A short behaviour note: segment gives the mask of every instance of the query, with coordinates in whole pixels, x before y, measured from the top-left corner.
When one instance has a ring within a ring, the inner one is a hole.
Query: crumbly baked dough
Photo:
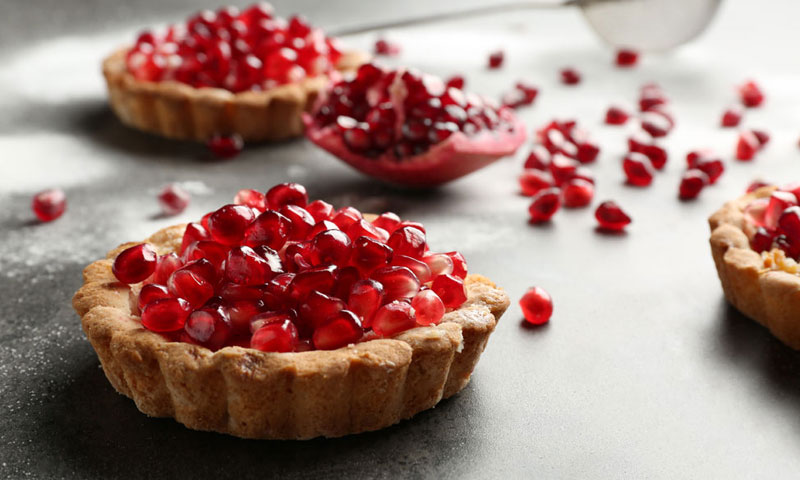
[[[165,137],[177,139],[204,141],[213,135],[238,133],[246,141],[274,141],[299,136],[304,132],[302,113],[311,108],[320,91],[329,83],[326,75],[308,78],[300,82],[283,85],[265,91],[235,93],[221,88],[197,88],[175,81],[150,82],[138,80],[127,70],[126,61],[127,47],[110,54],[103,62],[103,72],[108,88],[110,105],[117,116],[126,125]],[[368,58],[361,52],[346,52],[337,64],[337,70],[346,71],[355,69]]]
[[[307,439],[320,436],[335,437],[384,428],[432,407],[465,388],[498,320],[510,304],[505,292],[483,276],[472,274],[465,279],[468,301],[458,309],[446,314],[440,325],[411,329],[391,339],[375,339],[331,351],[313,351],[298,353],[272,353],[238,347],[226,347],[216,352],[184,342],[170,342],[160,335],[144,329],[136,315],[131,288],[116,281],[110,268],[117,253],[137,243],[126,243],[108,253],[107,258],[90,264],[83,272],[84,285],[73,297],[73,306],[80,316],[85,333],[97,353],[107,377],[117,391],[131,398],[142,412],[153,417],[172,417],[190,428],[221,432],[247,438],[278,439]],[[147,239],[161,254],[179,250],[185,224],[162,229]]]
[[[769,329],[772,334],[794,349],[800,349],[800,276],[765,265],[765,257],[750,248],[749,239],[753,226],[745,220],[743,210],[750,202],[758,198],[768,197],[776,187],[765,187],[727,203],[709,218],[709,224],[712,231],[710,241],[712,253],[725,296],[729,302],[741,312]]]

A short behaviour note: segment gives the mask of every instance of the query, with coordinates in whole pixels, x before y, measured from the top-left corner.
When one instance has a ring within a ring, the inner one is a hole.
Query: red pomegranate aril
[[[251,208],[243,205],[239,205],[230,204],[222,207],[214,212],[208,219],[208,230],[215,241],[224,245],[238,245],[242,240],[246,230],[255,218],[255,214]]]
[[[301,301],[308,297],[311,292],[315,290],[321,293],[328,294],[334,289],[336,282],[334,274],[335,270],[335,266],[322,267],[307,269],[296,274],[288,288],[290,297],[296,300]]]
[[[453,262],[453,271],[452,275],[463,279],[467,276],[468,270],[467,263],[463,255],[459,252],[454,251],[444,253],[449,256]]]
[[[401,50],[400,46],[398,44],[389,41],[385,39],[381,38],[376,41],[374,45],[374,52],[378,55],[395,56],[400,54]]]
[[[305,187],[296,183],[284,183],[272,187],[266,194],[267,204],[270,209],[277,210],[281,209],[284,205],[294,205],[305,208],[308,202],[308,196]]]
[[[673,124],[669,116],[656,109],[651,109],[642,113],[640,118],[641,128],[655,138],[664,137],[671,131]]]
[[[345,302],[339,298],[326,295],[316,291],[312,291],[300,306],[299,311],[300,317],[309,329],[309,335],[315,329],[326,321],[332,316],[338,312],[346,308]]]
[[[800,182],[795,182],[788,184],[781,187],[778,189],[781,191],[789,192],[795,195],[800,203]]]
[[[551,158],[550,152],[542,145],[534,145],[531,150],[524,164],[524,169],[530,169],[545,170],[549,169]]]
[[[262,299],[264,292],[260,286],[253,286],[241,285],[233,283],[225,283],[217,288],[216,293],[225,301],[254,300]]]
[[[739,87],[739,93],[742,104],[748,108],[760,106],[764,100],[764,95],[759,86],[753,81],[748,81]]]
[[[266,208],[266,198],[264,194],[256,190],[250,189],[243,189],[237,193],[234,199],[234,204],[247,206],[263,212]]]
[[[770,230],[775,229],[778,225],[778,221],[781,215],[785,210],[798,204],[797,198],[791,192],[774,191],[769,198],[767,206],[764,215],[764,226]]]
[[[154,302],[154,301],[173,297],[166,286],[158,284],[148,284],[143,286],[140,292],[137,305],[138,305],[139,312],[143,311],[146,305]]]
[[[153,282],[159,284],[165,284],[172,273],[183,265],[183,263],[179,257],[174,253],[169,253],[158,257],[157,264],[153,276]]]
[[[170,277],[167,284],[170,292],[175,296],[184,299],[193,307],[198,307],[206,303],[214,294],[214,286],[207,279],[192,271],[184,267],[175,271]]]
[[[372,327],[373,331],[378,335],[382,337],[391,337],[417,326],[414,314],[414,310],[411,305],[405,302],[394,301],[385,305],[378,309],[373,318]]]
[[[735,127],[739,125],[741,121],[743,113],[741,108],[737,106],[732,106],[725,110],[721,118],[721,126],[726,128]]]
[[[292,227],[292,223],[290,219],[283,215],[273,210],[267,210],[256,218],[246,229],[244,233],[243,243],[248,246],[253,247],[264,245],[276,250],[280,250],[285,244],[290,234]]]
[[[414,310],[417,324],[423,326],[439,324],[445,313],[445,308],[444,304],[437,294],[429,289],[420,291],[412,300],[411,306]]]
[[[569,85],[575,85],[581,82],[581,75],[575,68],[567,67],[560,70],[560,79],[562,84]]]
[[[164,187],[158,195],[158,200],[164,215],[171,216],[176,215],[184,211],[190,202],[191,196],[185,189],[178,184],[173,183]]]
[[[250,341],[250,347],[261,351],[270,352],[292,352],[299,338],[296,326],[290,320],[286,319],[281,322],[270,323],[266,324],[254,332]]]
[[[599,223],[599,227],[603,230],[612,231],[616,232],[621,231],[629,224],[631,223],[631,219],[614,201],[605,201],[599,205],[595,212],[595,217]]]
[[[438,295],[446,307],[455,309],[459,307],[467,300],[466,291],[464,287],[462,279],[453,275],[441,275],[435,278],[431,286],[431,290]]]
[[[548,323],[552,315],[553,309],[553,303],[549,294],[542,287],[532,287],[525,292],[519,302],[524,317],[527,322],[534,325],[542,325]]]
[[[445,84],[447,88],[454,88],[460,90],[464,89],[465,83],[465,78],[461,75],[453,75],[446,80]]]
[[[453,260],[447,255],[443,253],[432,253],[428,252],[421,260],[429,267],[431,276],[434,277],[445,274],[452,274],[454,266],[453,265]]]
[[[339,230],[338,226],[332,222],[328,220],[324,220],[314,225],[312,229],[307,234],[306,238],[312,239],[321,233],[327,230]]]
[[[758,141],[759,144],[759,148],[763,148],[770,140],[770,136],[766,131],[753,129],[751,131]]]
[[[186,228],[183,235],[180,252],[182,256],[188,247],[195,242],[203,240],[210,240],[211,236],[203,225],[196,223],[189,223]]]
[[[149,330],[155,332],[166,332],[177,331],[184,327],[185,322],[192,310],[190,304],[182,298],[165,298],[153,302],[146,305],[141,314],[141,321],[143,326]]]
[[[347,310],[342,310],[329,319],[322,325],[315,330],[313,336],[313,343],[315,347],[320,350],[332,350],[340,348],[356,342],[363,336],[363,329],[358,318],[354,313]]]
[[[403,226],[394,231],[388,239],[387,244],[393,251],[395,255],[405,255],[414,258],[421,258],[425,251],[426,247],[426,237],[424,232],[412,226]]]
[[[631,152],[623,159],[623,169],[627,179],[628,184],[635,186],[642,187],[649,186],[652,182],[655,173],[649,158],[643,154],[635,152]]]
[[[222,308],[216,308],[206,307],[192,312],[188,317],[184,325],[184,330],[193,341],[212,350],[217,350],[225,346],[231,334],[231,329],[230,320]]]
[[[532,169],[526,169],[519,175],[519,183],[522,194],[526,196],[532,196],[544,189],[554,186],[554,181],[551,174],[542,170]]]
[[[362,218],[350,225],[347,230],[347,234],[353,241],[359,237],[364,236],[377,240],[386,241],[390,235],[386,231],[375,226],[368,221]]]
[[[224,135],[219,134],[211,137],[207,143],[207,147],[217,158],[228,159],[237,156],[243,148],[244,143],[240,135],[236,134]]]
[[[121,283],[130,284],[140,283],[152,275],[156,269],[158,256],[154,248],[150,245],[145,243],[133,246],[126,249],[119,254],[114,261],[112,267],[112,271],[115,276]]]
[[[787,236],[788,239],[794,244],[800,243],[800,207],[796,206],[792,206],[783,211],[778,220],[778,228],[781,233]]]
[[[635,50],[627,48],[623,48],[616,51],[615,64],[620,67],[631,67],[635,66],[638,62],[639,52]]]
[[[363,217],[360,211],[352,207],[345,207],[336,212],[332,219],[332,220],[341,230],[346,231],[351,225],[359,220]]]
[[[719,159],[700,159],[695,162],[693,167],[704,172],[708,176],[710,184],[714,184],[721,177],[724,172],[724,163]]]
[[[384,286],[384,301],[390,301],[411,298],[419,291],[420,286],[420,282],[418,278],[409,268],[400,266],[391,266],[378,269],[371,274],[371,278]]]
[[[491,69],[498,69],[503,65],[504,61],[504,52],[501,50],[491,52],[488,58],[488,67]]]
[[[311,252],[311,256],[312,264],[317,266],[334,264],[341,266],[347,263],[351,254],[351,240],[345,233],[340,230],[327,230],[314,237],[312,241]]]
[[[682,176],[679,188],[679,198],[682,200],[689,200],[697,198],[704,187],[710,183],[709,177],[702,171],[698,169],[688,169]]]
[[[641,153],[647,156],[652,161],[652,166],[658,170],[661,170],[666,165],[668,157],[666,150],[659,146],[639,136],[633,136],[628,138],[628,145],[629,151],[634,152]]]
[[[420,283],[427,283],[432,277],[430,267],[423,261],[403,255],[394,255],[391,262],[390,266],[401,267],[406,267],[416,276]]]
[[[50,222],[60,217],[64,212],[66,208],[66,197],[64,193],[61,189],[50,189],[35,194],[32,199],[31,207],[36,217],[42,222]]]
[[[600,152],[600,148],[596,144],[589,142],[583,142],[578,144],[577,145],[577,149],[576,160],[583,164],[593,163],[597,157]]]
[[[664,105],[667,103],[667,99],[660,87],[654,83],[649,83],[642,86],[640,90],[639,106],[641,111],[646,111],[659,105]]]
[[[760,143],[757,137],[750,131],[744,131],[740,133],[737,142],[735,155],[737,159],[743,161],[748,161],[752,160],[757,152],[760,148]]]
[[[320,222],[324,220],[330,220],[330,219],[334,211],[334,207],[330,204],[321,200],[315,200],[306,206],[306,211],[311,214],[315,221],[316,222]]]
[[[378,268],[386,266],[391,260],[393,255],[392,249],[388,246],[379,241],[369,237],[363,236],[357,238],[353,243],[351,258],[351,264],[363,272],[367,274]]]
[[[254,250],[258,255],[258,256],[266,261],[266,267],[268,271],[268,276],[271,277],[277,274],[284,273],[284,267],[280,256],[278,252],[264,245],[253,248]]]
[[[289,231],[289,237],[291,240],[300,241],[305,240],[316,223],[312,215],[300,206],[294,205],[285,205],[278,210],[280,214],[289,219],[291,227]]]
[[[188,262],[202,259],[209,262],[213,266],[216,271],[222,271],[223,262],[227,259],[230,247],[225,246],[213,241],[198,241],[190,245],[183,254],[183,261]]]
[[[588,206],[592,201],[594,194],[594,186],[592,183],[580,178],[574,178],[563,185],[562,188],[563,203],[566,208],[578,208]]]
[[[385,212],[380,215],[372,222],[375,227],[381,228],[385,230],[391,234],[397,228],[401,221],[398,215],[392,212]]]
[[[231,326],[234,334],[239,335],[245,335],[251,333],[251,320],[257,315],[263,312],[265,308],[263,301],[259,300],[234,300],[225,302],[225,309],[229,317]]]
[[[373,315],[383,303],[384,290],[382,285],[377,281],[370,279],[362,279],[353,284],[350,291],[348,299],[347,308],[356,314],[361,320],[362,325],[366,328],[371,326]]]
[[[273,275],[271,270],[268,265],[267,261],[260,256],[251,248],[246,246],[231,248],[225,263],[225,279],[230,282],[242,285],[260,285],[266,283]]]
[[[623,125],[627,122],[630,117],[630,114],[622,108],[614,106],[610,106],[606,112],[605,117],[605,123],[609,125]]]
[[[774,241],[775,235],[770,233],[763,227],[758,227],[758,228],[752,239],[751,244],[751,248],[755,251],[759,253],[770,250]]]
[[[555,184],[559,186],[573,177],[581,164],[577,161],[559,154],[555,154],[552,158],[549,169],[555,183]]]
[[[530,222],[537,224],[549,221],[559,209],[561,205],[561,192],[559,188],[548,188],[540,191],[533,197],[529,209]]]

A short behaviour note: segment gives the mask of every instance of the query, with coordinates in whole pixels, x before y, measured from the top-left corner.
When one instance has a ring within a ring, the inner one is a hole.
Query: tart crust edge
[[[777,270],[771,270],[765,267],[762,256],[750,248],[749,239],[745,231],[745,219],[743,211],[750,202],[758,198],[768,197],[776,187],[765,187],[728,202],[708,219],[711,230],[710,245],[713,258],[725,296],[730,303],[742,313],[769,329],[771,333],[784,343],[795,349],[800,349],[800,276]]]
[[[173,139],[205,141],[215,134],[240,134],[245,141],[278,141],[302,135],[303,131],[302,113],[312,107],[318,95],[329,82],[325,75],[308,78],[300,82],[283,85],[265,91],[235,93],[219,88],[196,88],[174,81],[150,82],[138,80],[127,71],[125,59],[129,48],[120,48],[102,62],[102,71],[106,81],[111,108],[123,124],[147,132]],[[366,54],[354,51],[344,53],[336,67],[340,71],[348,71],[356,68],[368,58]]]
[[[120,251],[137,243],[126,243],[111,251],[105,259],[93,262],[83,271],[84,285],[73,297],[73,307],[80,316],[83,329],[99,358],[108,380],[118,392],[133,399],[140,411],[153,417],[172,417],[190,428],[225,433],[246,438],[277,439],[307,439],[320,436],[335,437],[385,428],[434,406],[442,399],[455,395],[466,386],[496,324],[511,302],[505,292],[483,276],[470,274],[465,281],[469,300],[460,308],[447,314],[439,325],[411,329],[391,339],[375,339],[335,350],[294,353],[273,353],[238,347],[226,347],[216,352],[192,344],[168,341],[158,334],[147,331],[133,313],[131,288],[117,282],[111,271],[113,260]],[[178,250],[185,225],[178,225],[160,230],[146,240],[162,253]]]

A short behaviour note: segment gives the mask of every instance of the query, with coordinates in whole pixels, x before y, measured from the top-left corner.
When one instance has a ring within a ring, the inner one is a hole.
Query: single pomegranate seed
[[[547,172],[535,169],[526,169],[519,175],[519,183],[522,194],[526,196],[532,196],[544,189],[554,186],[554,181],[551,175]]]
[[[170,293],[175,296],[184,299],[193,307],[197,307],[206,303],[214,294],[214,287],[210,280],[192,269],[191,264],[175,271],[170,277],[167,283]]]
[[[172,294],[168,290],[166,286],[157,284],[148,284],[143,286],[139,294],[138,302],[138,306],[140,313],[149,304],[157,300],[168,298],[172,298]]]
[[[763,148],[770,140],[770,136],[766,131],[753,129],[751,131],[758,141],[759,145],[759,148]]]
[[[432,290],[422,290],[412,299],[411,306],[415,310],[416,323],[423,326],[430,325],[434,325],[439,324],[445,312],[445,305],[436,293]]]
[[[251,247],[265,245],[273,249],[279,250],[285,245],[292,227],[292,221],[285,216],[272,210],[268,210],[261,214],[248,226],[244,234],[243,243]]]
[[[336,212],[331,221],[336,224],[341,230],[345,231],[354,223],[363,218],[363,217],[360,211],[352,207],[345,207]]]
[[[577,145],[578,148],[576,158],[580,163],[584,164],[591,163],[595,161],[601,149],[596,144],[589,142],[582,142]]]
[[[64,193],[61,189],[50,189],[38,193],[32,198],[31,208],[38,219],[42,222],[50,222],[60,217],[64,212],[66,208],[66,197]]]
[[[266,198],[264,194],[256,190],[250,189],[243,189],[237,193],[234,199],[234,204],[247,206],[263,212],[267,208],[266,203]]]
[[[317,328],[338,312],[346,308],[344,301],[339,298],[326,295],[316,291],[312,291],[299,308],[299,313],[301,318],[307,327],[309,335]]]
[[[576,178],[567,182],[562,188],[562,193],[564,206],[568,208],[576,208],[588,206],[592,201],[594,193],[594,186],[592,183],[580,178]]]
[[[203,225],[196,223],[189,223],[186,228],[183,235],[180,253],[183,254],[189,246],[195,242],[205,240],[210,240],[211,236]]]
[[[779,218],[785,210],[798,204],[797,199],[792,193],[779,191],[775,191],[770,195],[764,215],[764,226],[769,229],[775,229],[778,225]]]
[[[258,285],[266,283],[273,275],[271,270],[267,261],[260,256],[250,247],[244,246],[231,249],[227,257],[225,264],[225,278],[230,282],[241,285]]]
[[[779,190],[788,192],[793,193],[797,198],[799,202],[800,200],[800,182],[794,182],[787,185],[785,185],[779,188]]]
[[[377,310],[373,318],[372,328],[375,333],[382,337],[390,337],[412,328],[416,327],[416,320],[414,314],[414,310],[410,304],[403,302],[394,301],[385,305]]]
[[[313,343],[316,348],[320,350],[334,350],[356,342],[363,336],[363,329],[358,318],[354,313],[347,310],[341,310],[313,332]]]
[[[430,252],[424,256],[422,260],[429,268],[431,277],[434,277],[445,274],[452,274],[454,268],[453,261],[447,254],[441,253],[430,253]]]
[[[353,244],[351,260],[352,265],[356,267],[363,272],[368,273],[378,268],[386,266],[391,260],[393,255],[392,249],[378,240],[363,236],[357,238]]]
[[[742,104],[748,107],[756,107],[761,105],[764,100],[764,95],[757,84],[752,81],[748,81],[739,87],[739,93]]]
[[[183,265],[182,260],[174,253],[171,253],[159,256],[157,262],[156,268],[153,275],[153,282],[159,284],[165,284],[172,273]]]
[[[202,259],[208,262],[213,266],[213,270],[218,272],[222,270],[223,262],[227,259],[229,247],[220,244],[212,241],[201,241],[192,243],[185,251],[182,258],[185,262],[189,262]]]
[[[614,232],[621,231],[629,224],[631,223],[631,219],[614,201],[605,201],[599,205],[595,212],[595,216],[601,229]]]
[[[655,138],[664,137],[670,132],[673,127],[673,123],[670,117],[661,111],[654,108],[642,113],[640,119],[642,129]]]
[[[286,205],[294,205],[305,208],[308,202],[308,196],[305,187],[296,183],[284,183],[272,187],[266,194],[267,203],[270,209],[279,210]]]
[[[141,314],[141,319],[142,325],[150,331],[159,332],[164,332],[177,331],[184,327],[185,322],[192,310],[188,302],[180,298],[165,298],[147,304]]]
[[[214,212],[208,219],[208,230],[214,240],[224,245],[237,245],[242,241],[246,230],[256,217],[252,209],[246,206],[229,204],[222,207]]]
[[[391,212],[385,212],[379,216],[372,222],[376,227],[381,228],[385,230],[390,233],[394,232],[401,221],[399,217],[395,213]]]
[[[382,285],[374,280],[370,279],[362,279],[353,284],[350,291],[347,305],[347,309],[355,313],[361,320],[362,325],[365,327],[371,326],[373,315],[383,303],[384,290]]]
[[[560,70],[560,78],[562,83],[566,85],[575,85],[581,82],[581,74],[575,69],[571,67],[567,67]]]
[[[739,125],[741,121],[743,113],[741,108],[737,106],[732,106],[725,110],[722,116],[721,121],[721,127],[735,127]]]
[[[778,230],[789,239],[791,243],[796,244],[800,243],[800,207],[796,206],[792,206],[783,211],[778,220]]]
[[[688,169],[682,176],[679,188],[679,198],[683,200],[689,200],[697,198],[704,187],[710,183],[709,177],[702,171],[698,169]]]
[[[414,274],[421,283],[427,283],[431,278],[431,270],[425,262],[403,255],[394,255],[391,262],[390,266],[397,267],[406,267]]]
[[[461,90],[465,87],[465,78],[461,75],[454,75],[446,80],[446,88],[453,88]]]
[[[542,223],[550,220],[559,209],[561,205],[561,191],[557,188],[548,188],[540,191],[533,197],[529,209],[530,221],[533,223]]]
[[[464,279],[468,272],[467,263],[463,255],[459,252],[454,251],[445,253],[447,255],[453,260],[453,271],[452,275]]]
[[[315,224],[313,216],[300,206],[294,205],[285,205],[280,208],[279,213],[289,219],[291,225],[289,238],[292,240],[299,241],[306,239],[309,233],[313,228]]]
[[[343,265],[347,263],[350,258],[351,252],[351,240],[345,233],[340,230],[327,230],[314,237],[311,248],[311,259],[313,264],[318,266],[323,265]]]
[[[305,299],[313,290],[317,290],[318,292],[327,294],[331,292],[336,284],[334,273],[336,269],[335,265],[334,266],[324,267],[313,268],[297,273],[289,286],[289,293],[292,298],[299,301]]]
[[[605,119],[605,123],[609,125],[622,125],[626,123],[631,115],[627,111],[619,107],[611,106],[606,112]]]
[[[659,86],[651,83],[642,86],[640,90],[639,106],[641,111],[646,111],[660,105],[665,105],[668,100]]]
[[[753,159],[760,147],[760,143],[757,137],[750,131],[744,131],[739,134],[736,149],[736,159],[743,161],[748,161]]]
[[[431,288],[440,298],[446,307],[451,308],[459,308],[467,299],[466,292],[461,278],[451,275],[440,275],[434,279]]]
[[[695,168],[704,172],[709,178],[710,184],[714,184],[721,176],[724,172],[725,169],[724,164],[719,158],[714,158],[710,152],[701,153],[699,152],[690,152],[687,156],[687,161],[689,168]],[[697,157],[692,154],[697,154],[700,153]]]
[[[633,49],[621,48],[616,53],[616,57],[615,62],[617,66],[622,67],[633,67],[638,63],[639,53]]]
[[[628,143],[629,151],[641,153],[647,156],[652,161],[652,166],[658,170],[661,170],[666,164],[668,159],[667,152],[661,147],[638,135],[636,136],[628,137]]]
[[[401,54],[401,49],[399,45],[393,42],[391,42],[385,39],[381,38],[376,41],[374,45],[374,51],[376,55],[395,56]]]
[[[549,322],[553,311],[553,304],[550,296],[542,287],[532,287],[527,290],[520,300],[519,303],[526,321],[534,325],[541,325]]]
[[[581,164],[577,161],[562,155],[554,155],[550,164],[549,169],[553,177],[555,184],[559,186],[570,179],[573,178]]]
[[[772,234],[763,227],[759,227],[753,237],[751,244],[751,248],[759,253],[770,250],[772,246],[775,236],[776,235]]]
[[[551,154],[543,145],[535,145],[532,149],[527,158],[524,165],[525,170],[526,169],[548,170],[551,159]]]
[[[208,148],[216,157],[225,159],[232,158],[239,154],[243,148],[244,143],[240,135],[236,134],[226,135],[218,135],[213,136],[208,140],[207,145]]]
[[[292,352],[299,338],[298,332],[296,327],[289,319],[277,322],[266,324],[253,333],[250,343],[250,347],[259,350],[267,352]]]
[[[746,193],[750,193],[763,187],[770,186],[772,185],[772,183],[763,181],[761,180],[755,180],[749,184],[746,190]]]
[[[649,158],[643,154],[635,152],[631,152],[623,159],[623,169],[626,176],[628,184],[635,186],[642,187],[648,186],[652,183],[653,177],[655,173]]]
[[[182,187],[179,184],[173,183],[164,187],[158,195],[158,200],[164,215],[169,216],[177,215],[185,210],[189,203],[191,198],[190,194]]]
[[[493,52],[489,55],[488,62],[488,67],[491,69],[498,69],[503,65],[504,61],[504,53],[501,49],[497,51]]]
[[[217,350],[225,346],[231,334],[231,330],[230,319],[223,309],[206,307],[192,312],[188,317],[184,325],[184,330],[189,337],[195,342],[212,350]]]
[[[412,298],[419,290],[420,286],[420,282],[418,278],[409,268],[401,266],[391,266],[378,269],[371,274],[371,278],[384,286],[384,301],[398,300]]]
[[[414,227],[409,226],[405,226],[394,231],[388,239],[387,244],[393,251],[395,255],[405,255],[414,258],[421,258],[425,252],[426,244],[426,237],[424,232]]]
[[[251,333],[251,320],[257,315],[264,311],[264,303],[260,300],[236,300],[236,301],[227,301],[225,307],[230,319],[230,322],[234,335],[243,335]]]
[[[306,205],[306,211],[311,214],[315,221],[316,222],[320,222],[324,220],[330,220],[334,209],[332,205],[326,202],[320,200],[316,200]]]
[[[140,244],[128,248],[120,253],[113,262],[112,271],[115,276],[121,283],[132,284],[142,282],[153,274],[157,265],[157,260],[158,256],[154,248],[148,244]]]

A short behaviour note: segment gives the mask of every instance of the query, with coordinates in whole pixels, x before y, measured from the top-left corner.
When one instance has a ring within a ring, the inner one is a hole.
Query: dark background
[[[428,193],[392,189],[365,178],[304,141],[252,146],[232,162],[215,161],[201,146],[159,139],[124,128],[107,109],[99,67],[102,57],[146,25],[180,19],[201,5],[190,0],[108,2],[4,1],[0,11],[0,166],[0,478],[93,478],[258,477],[313,478],[323,476],[439,478],[796,478],[800,468],[800,357],[724,303],[708,249],[706,217],[758,176],[784,181],[800,179],[797,36],[794,24],[800,9],[794,2],[725,2],[708,32],[696,42],[668,55],[646,56],[638,69],[623,72],[611,67],[611,51],[594,39],[576,10],[556,10],[506,15],[389,32],[405,49],[396,61],[443,75],[465,73],[469,89],[496,96],[522,77],[543,87],[535,106],[520,112],[532,130],[555,117],[577,117],[604,149],[596,166],[598,201],[614,197],[635,219],[625,236],[596,234],[591,209],[560,212],[550,226],[527,225],[527,200],[516,195],[516,177],[526,151],[443,188]],[[170,419],[149,419],[109,386],[69,304],[85,265],[119,243],[140,238],[163,226],[195,218],[229,200],[239,188],[265,188],[286,180],[304,182],[313,196],[371,211],[390,209],[426,224],[433,248],[462,250],[472,271],[485,274],[507,289],[514,302],[492,338],[470,384],[461,394],[406,422],[378,432],[337,439],[302,442],[249,441],[188,430]],[[609,103],[634,102],[638,86],[653,79],[661,83],[672,100],[678,127],[665,142],[672,159],[650,189],[624,187],[619,160],[625,149],[625,131],[600,124]],[[730,160],[736,132],[716,128],[723,108],[735,100],[734,84],[754,76],[769,95],[765,107],[746,115],[745,125],[768,129],[774,140],[752,165],[729,160],[727,174],[695,202],[681,203],[675,197],[687,150],[710,145]],[[303,12],[319,25],[332,27],[483,2],[295,2],[275,2],[280,13]],[[529,329],[522,324],[517,299],[531,285],[543,285],[554,297],[555,312],[550,326]],[[173,181],[197,182],[192,207],[176,219],[158,219],[154,195],[162,184]],[[51,186],[64,187],[70,203],[66,215],[52,224],[36,225],[28,208],[32,193]],[[582,69],[586,80],[577,88],[559,86],[555,72],[567,63]],[[508,62],[500,72],[485,71],[486,53],[498,47],[506,48]],[[374,35],[348,39],[353,46],[370,47]]]

